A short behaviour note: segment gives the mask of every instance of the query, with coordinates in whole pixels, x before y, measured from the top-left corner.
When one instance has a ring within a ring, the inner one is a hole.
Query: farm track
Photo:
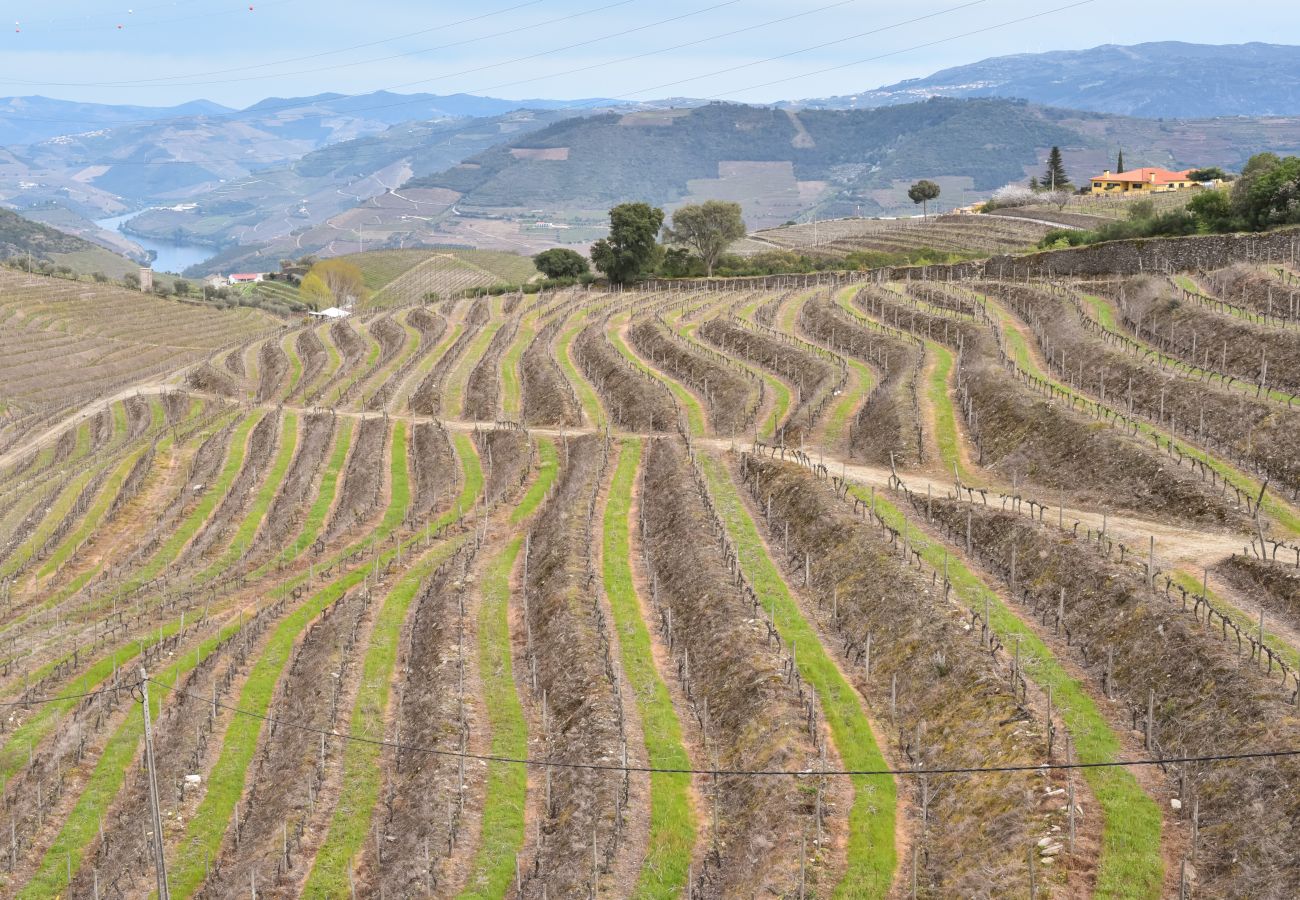
[[[585,291],[397,308],[327,326],[273,330],[211,318],[184,347],[161,340],[143,350],[134,382],[105,379],[100,400],[68,385],[70,366],[129,372],[129,332],[84,321],[81,306],[9,307],[25,332],[12,368],[22,417],[9,416],[0,443],[0,693],[21,705],[0,731],[0,788],[14,824],[13,848],[0,855],[0,893],[29,897],[143,895],[152,885],[139,708],[126,690],[79,697],[149,672],[173,896],[473,896],[680,896],[901,896],[1018,895],[1073,897],[1237,896],[1295,882],[1293,765],[1287,760],[1043,772],[1037,764],[1278,747],[1300,740],[1289,705],[1300,688],[1300,515],[1279,491],[1291,476],[1286,395],[1294,344],[1283,278],[1261,271],[1203,275],[1192,298],[1177,277],[1031,283],[922,281],[595,294]],[[998,765],[1031,767],[992,775],[818,776],[817,770]],[[718,767],[803,772],[763,779],[707,773]],[[623,772],[623,762],[699,773]],[[41,365],[60,368],[33,395]]]

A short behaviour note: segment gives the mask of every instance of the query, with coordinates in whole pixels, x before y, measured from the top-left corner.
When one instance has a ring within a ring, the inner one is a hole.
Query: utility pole
[[[170,900],[166,874],[162,826],[159,804],[155,765],[152,729],[148,692],[148,678],[145,668],[140,667],[146,762],[153,833],[153,840],[158,896],[159,900]]]

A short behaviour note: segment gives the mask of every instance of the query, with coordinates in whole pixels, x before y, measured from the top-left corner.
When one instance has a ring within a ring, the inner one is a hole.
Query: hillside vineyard
[[[1047,278],[974,266],[563,291],[419,302],[435,279],[483,271],[490,258],[443,256],[426,265],[388,253],[391,286],[346,319],[287,320],[0,268],[0,780],[7,826],[0,841],[0,894],[21,898],[148,897],[164,869],[168,897],[462,898],[1291,897],[1300,883],[1300,273],[1290,261],[1240,260],[1225,269]],[[996,219],[980,239],[989,250],[1030,242],[1044,225]],[[770,233],[761,245],[803,246],[806,227]],[[919,226],[961,243],[968,225],[943,220]],[[878,234],[817,235],[836,253]]]

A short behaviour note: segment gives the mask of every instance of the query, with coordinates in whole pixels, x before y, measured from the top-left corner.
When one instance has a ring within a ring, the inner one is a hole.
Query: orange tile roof
[[[1091,181],[1100,181],[1165,184],[1176,182],[1185,181],[1192,170],[1185,170],[1176,172],[1154,167],[1147,167],[1120,173],[1114,173],[1092,177]]]

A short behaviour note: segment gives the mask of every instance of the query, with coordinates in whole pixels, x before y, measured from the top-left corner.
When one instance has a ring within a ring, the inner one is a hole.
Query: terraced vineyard
[[[1300,879],[1300,717],[1300,342],[1290,269],[1253,264],[1219,272],[1047,281],[846,277],[831,285],[753,289],[747,281],[612,293],[590,291],[387,305],[330,325],[284,323],[243,310],[196,309],[13,274],[0,283],[4,421],[0,441],[0,771],[10,837],[0,845],[0,894],[17,897],[142,897],[157,889],[160,859],[170,897],[1288,897]],[[396,285],[422,265],[387,256],[373,270]],[[158,816],[153,818],[144,722],[148,708]]]
[[[1050,226],[1032,221],[970,215],[946,215],[923,219],[843,219],[789,226],[756,232],[732,249],[744,255],[782,249],[841,259],[854,252],[869,251],[892,253],[921,250],[974,255],[1018,252],[1034,246],[1050,230]]]

